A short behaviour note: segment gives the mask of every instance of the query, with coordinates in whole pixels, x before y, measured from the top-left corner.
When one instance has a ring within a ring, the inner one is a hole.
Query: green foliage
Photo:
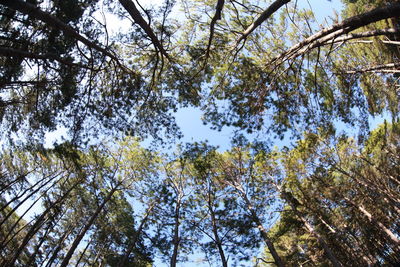
[[[0,132],[3,147],[0,164],[0,265],[9,266],[71,265],[104,266],[151,266],[159,261],[175,266],[199,254],[199,261],[225,266],[249,265],[252,260],[282,266],[357,266],[394,265],[399,262],[399,153],[400,127],[398,122],[399,104],[399,6],[398,1],[344,0],[343,23],[337,17],[325,23],[334,25],[321,30],[311,10],[299,6],[296,1],[235,1],[183,0],[182,11],[175,13],[178,2],[165,0],[160,6],[142,6],[138,1],[28,0],[3,0],[0,5]],[[173,116],[182,106],[202,109],[204,122],[217,131],[229,126],[236,129],[231,148],[222,152],[207,143],[196,143],[177,146],[175,153],[141,147],[142,140],[148,136],[160,144],[171,143],[183,136]],[[47,132],[66,129],[68,136],[50,149],[43,146]],[[369,119],[388,114],[392,117],[392,124],[386,123],[369,133]],[[293,142],[282,148],[272,147],[278,139],[287,139],[289,132]],[[112,17],[120,17],[123,28],[114,30]],[[261,256],[257,253],[263,245],[266,252]],[[110,141],[99,141],[106,135]]]
[[[358,148],[352,139],[343,139],[335,144],[330,144],[322,139],[318,142],[314,140],[310,148],[307,137],[292,150],[289,155],[290,161],[284,160],[283,170],[285,174],[284,190],[291,192],[296,199],[296,210],[314,224],[317,232],[324,237],[341,262],[347,265],[361,265],[379,262],[389,265],[400,260],[395,256],[397,249],[396,242],[389,235],[385,236],[385,232],[393,231],[394,235],[398,235],[398,223],[396,219],[398,211],[393,202],[398,196],[396,173],[398,172],[395,161],[399,158],[393,154],[398,146],[398,124],[389,125],[385,123],[372,132],[363,146]],[[277,247],[281,249],[285,259],[290,264],[297,264],[310,261],[318,265],[328,264],[325,252],[316,241],[315,237],[307,231],[301,222],[298,214],[293,213],[291,207],[287,207],[272,231],[276,239]]]

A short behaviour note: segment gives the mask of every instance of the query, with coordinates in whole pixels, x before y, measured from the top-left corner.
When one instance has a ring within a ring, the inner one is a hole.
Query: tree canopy
[[[0,167],[0,266],[149,266],[165,263],[172,267],[198,259],[198,264],[214,266],[395,266],[400,263],[399,121],[400,23],[400,2],[392,0],[343,0],[341,13],[327,17],[321,25],[307,1],[199,0],[164,0],[152,5],[139,0],[47,0],[0,0],[0,133],[2,140]],[[177,144],[183,135],[176,122],[175,113],[186,106],[201,110],[203,122],[216,132],[229,126],[235,131],[231,147],[224,151],[205,142]],[[66,130],[67,138],[45,147],[47,133]],[[376,117],[385,117],[384,124],[370,130],[370,121]],[[146,147],[142,140],[153,139],[157,146]],[[328,9],[332,3],[324,1],[322,5]]]

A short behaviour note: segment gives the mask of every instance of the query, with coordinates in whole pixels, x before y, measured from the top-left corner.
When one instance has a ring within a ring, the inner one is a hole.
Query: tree
[[[234,193],[240,197],[246,213],[245,216],[249,218],[250,224],[258,230],[274,261],[277,266],[285,266],[284,262],[276,250],[273,242],[270,236],[269,231],[264,224],[267,219],[272,220],[271,210],[267,210],[269,206],[273,206],[274,202],[274,190],[271,186],[270,176],[266,176],[259,172],[258,160],[263,160],[265,150],[261,149],[261,152],[257,147],[252,151],[252,147],[239,137],[238,145],[226,154],[226,160],[220,164],[223,171],[223,179],[222,183],[224,183],[232,188]]]
[[[159,258],[173,266],[188,260],[193,253],[203,253],[206,261],[224,266],[250,264],[250,260],[280,266],[315,264],[339,266],[394,265],[399,262],[399,236],[398,121],[399,23],[400,5],[399,1],[373,0],[344,1],[343,17],[329,18],[324,25],[318,25],[313,12],[296,1],[282,0],[263,2],[249,0],[181,1],[182,11],[176,13],[177,1],[166,0],[158,6],[143,6],[140,1],[78,0],[56,1],[32,0],[1,0],[0,5],[0,109],[2,144],[0,171],[0,264],[9,266],[42,265],[72,265],[147,266]],[[203,110],[203,121],[218,130],[230,125],[236,132],[231,148],[223,152],[206,144],[190,144],[170,154],[162,148],[144,149],[134,137],[150,137],[159,143],[174,143],[181,135],[173,114],[181,107],[194,107]],[[69,135],[51,148],[44,147],[46,133],[66,130]],[[388,113],[392,118],[392,124],[386,124],[369,133],[369,119]],[[270,148],[279,140],[290,136],[293,143],[282,148]],[[110,30],[115,17],[127,27],[117,32]],[[266,248],[265,258],[256,253],[262,243]],[[250,143],[244,136],[256,139]]]
[[[303,261],[311,260],[318,263],[323,261],[314,249],[316,240],[329,259],[333,257],[328,254],[336,253],[335,258],[344,265],[351,265],[356,263],[360,265],[385,264],[393,264],[399,260],[395,257],[398,246],[396,210],[397,205],[390,201],[390,197],[386,194],[391,187],[381,186],[387,183],[392,175],[379,173],[371,169],[373,159],[380,161],[381,170],[391,168],[384,161],[384,157],[380,157],[381,149],[378,144],[384,143],[398,135],[397,124],[391,126],[383,125],[372,133],[363,147],[357,148],[352,139],[341,139],[335,144],[328,145],[327,140],[313,135],[307,138],[291,151],[289,159],[284,160],[284,173],[287,177],[282,187],[282,198],[290,207],[277,225],[275,234],[279,239],[279,247],[302,238],[308,244],[299,250],[292,251],[292,255],[288,254],[287,258],[299,260],[302,254],[308,256]],[[305,239],[303,227],[309,232],[310,236]],[[393,197],[399,194],[392,191]]]
[[[133,211],[122,190],[132,188],[132,184],[138,182],[152,172],[154,162],[148,151],[138,147],[137,142],[128,142],[130,150],[130,157],[125,156],[122,149],[116,152],[104,147],[90,150],[85,153],[71,146],[64,145],[48,151],[39,151],[24,159],[28,164],[32,164],[37,167],[24,182],[39,181],[22,193],[17,190],[20,185],[16,184],[9,187],[5,196],[10,200],[6,204],[7,216],[2,216],[2,231],[9,230],[2,238],[2,264],[9,265],[38,264],[46,264],[50,265],[55,263],[65,266],[72,262],[102,262],[116,266],[124,251],[130,247],[130,253],[135,255],[134,260],[128,256],[127,264],[138,264],[145,267],[151,261],[150,252],[143,243],[141,232],[133,245],[130,244],[132,236],[136,235],[135,228],[136,221],[133,216]],[[29,223],[17,218],[14,211],[21,205],[17,198],[29,193],[30,200],[22,199],[28,203],[27,212],[37,203],[41,208],[36,207],[36,214]],[[13,191],[17,191],[19,195],[10,199]],[[83,244],[87,244],[83,252],[79,247]],[[37,161],[36,155],[42,158],[42,162]],[[22,236],[16,243],[16,237]]]
[[[54,2],[47,6],[43,1],[3,1],[1,5],[3,16],[1,26],[5,34],[2,38],[2,97],[4,134],[34,131],[37,135],[32,142],[40,142],[44,133],[62,127],[70,130],[70,140],[77,145],[91,136],[106,132],[116,134],[126,133],[161,138],[161,130],[171,136],[180,136],[172,115],[179,105],[201,106],[205,113],[204,119],[218,129],[228,124],[251,132],[265,128],[281,137],[288,130],[300,128],[331,129],[336,119],[351,124],[358,122],[365,129],[365,118],[355,112],[356,107],[377,116],[387,109],[396,115],[395,75],[398,68],[396,43],[398,3],[389,1],[346,2],[345,19],[317,32],[310,11],[298,8],[296,3],[278,0],[261,6],[245,1],[217,1],[217,5],[204,1],[183,1],[183,7],[187,20],[181,23],[168,18],[175,1],[166,1],[158,10],[144,8],[130,0],[114,2],[104,1],[76,2],[72,1]],[[101,14],[102,6],[109,7],[107,11],[132,20],[132,26],[125,35],[108,36],[107,24],[99,21],[97,14]],[[389,38],[378,42],[377,49],[367,49],[376,45],[363,38],[381,37]],[[378,84],[382,90],[379,94],[368,89]],[[221,100],[229,103],[227,110],[221,110]],[[210,17],[200,15],[204,6]],[[207,30],[208,35],[200,36],[198,30]],[[385,89],[385,80],[391,85]],[[382,51],[379,42],[386,46]],[[28,71],[30,65],[36,72]],[[350,53],[353,57],[341,57]],[[131,43],[127,50],[125,43]],[[63,37],[56,38],[61,32]],[[342,68],[345,64],[349,69]]]
[[[249,255],[253,255],[258,247],[259,239],[255,231],[250,226],[252,221],[246,216],[241,216],[244,212],[243,208],[237,196],[230,187],[223,183],[224,177],[222,169],[223,155],[218,152],[216,148],[205,143],[195,143],[187,146],[184,154],[192,165],[191,172],[194,182],[194,191],[192,195],[191,202],[196,203],[192,218],[190,222],[201,237],[200,245],[205,254],[207,261],[211,264],[216,261],[223,266],[236,265],[250,260]]]

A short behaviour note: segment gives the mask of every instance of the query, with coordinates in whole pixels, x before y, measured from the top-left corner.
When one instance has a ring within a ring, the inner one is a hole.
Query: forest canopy
[[[0,168],[0,265],[5,266],[177,266],[345,266],[395,266],[400,263],[400,124],[399,120],[400,26],[400,2],[391,0],[343,0],[341,11],[320,21],[311,1],[295,0],[255,1],[251,0],[165,0],[153,5],[141,0],[0,0],[0,133],[2,141]],[[178,143],[183,134],[176,121],[176,112],[186,107],[201,110],[203,123],[214,130],[233,129],[231,147],[223,150],[206,142]],[[47,133],[67,132],[65,139],[59,139],[50,147],[45,145]],[[379,117],[384,118],[382,125],[371,128],[370,122]],[[151,139],[154,145],[149,147],[142,141]],[[329,9],[332,3],[324,0],[322,5]]]

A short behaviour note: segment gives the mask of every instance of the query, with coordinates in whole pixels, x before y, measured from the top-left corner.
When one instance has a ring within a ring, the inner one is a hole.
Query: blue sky
[[[221,151],[229,149],[231,140],[233,136],[233,127],[226,127],[219,131],[211,130],[209,125],[204,125],[201,119],[202,113],[199,109],[190,107],[188,108],[181,108],[176,114],[176,120],[184,136],[180,141],[184,143],[189,142],[199,142],[207,140],[210,145],[219,146]],[[334,0],[330,1],[324,0],[311,0],[309,1],[299,1],[298,5],[301,7],[306,7],[311,6],[315,13],[319,25],[326,25],[323,20],[330,16],[334,16],[334,9],[338,11],[337,13],[340,14],[341,4],[340,0]],[[49,146],[62,135],[66,135],[65,130],[61,129],[53,133],[48,134],[46,138],[46,144]],[[377,124],[382,122],[386,116],[381,116],[370,120],[371,127],[374,128]],[[210,266],[197,262],[187,262],[177,265],[180,266]],[[153,3],[159,3],[159,0],[143,0],[139,2],[148,4]],[[156,259],[154,266],[167,266],[167,265]],[[287,139],[279,143],[280,146],[285,145],[289,146],[291,144]],[[201,254],[195,254],[190,257],[194,260],[197,258],[201,258]],[[120,26],[116,23],[113,27],[117,30]],[[341,128],[346,128],[346,125],[340,125]]]

